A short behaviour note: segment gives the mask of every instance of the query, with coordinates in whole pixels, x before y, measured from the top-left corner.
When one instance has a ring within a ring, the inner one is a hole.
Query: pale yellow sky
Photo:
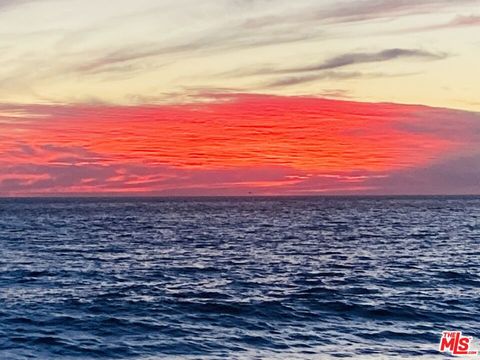
[[[410,1],[376,0],[353,1],[215,0],[200,1],[192,0],[116,0],[50,0],[14,1],[2,0],[0,6],[0,103],[101,103],[132,104],[183,101],[188,96],[206,92],[225,91],[287,95],[307,95],[337,97],[373,102],[412,103],[480,111],[480,72],[477,67],[480,56],[480,0],[447,1],[443,0]]]

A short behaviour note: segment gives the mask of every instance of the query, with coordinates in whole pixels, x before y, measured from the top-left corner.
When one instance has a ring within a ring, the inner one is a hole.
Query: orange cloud
[[[288,97],[238,94],[215,96],[212,102],[194,104],[132,107],[112,106],[45,106],[35,105],[22,107],[4,106],[4,113],[28,114],[23,116],[0,116],[0,164],[10,172],[7,184],[0,179],[0,192],[33,193],[35,176],[43,176],[42,193],[53,191],[82,193],[87,192],[144,192],[208,187],[224,189],[252,188],[282,192],[282,188],[296,191],[312,178],[322,176],[332,184],[342,183],[362,190],[362,183],[373,177],[384,178],[391,173],[429,166],[454,154],[465,152],[474,140],[470,127],[478,118],[477,114],[416,106],[364,103],[330,100],[308,97]],[[245,174],[253,169],[276,169],[288,169],[280,176],[258,174],[253,179]],[[309,188],[313,192],[323,192],[326,188],[321,186]],[[211,175],[209,179],[202,178],[201,173]],[[25,179],[29,173],[33,179]]]

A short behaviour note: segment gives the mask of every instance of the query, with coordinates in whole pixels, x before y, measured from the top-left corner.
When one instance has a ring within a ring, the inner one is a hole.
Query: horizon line
[[[444,197],[454,198],[465,197],[480,197],[480,194],[320,194],[322,195],[314,194],[296,195],[284,194],[272,195],[268,194],[262,195],[258,194],[242,195],[135,195],[131,194],[121,195],[77,195],[38,195],[16,196],[4,196],[0,195],[0,200],[45,199],[131,199],[193,199],[197,198],[202,199],[211,199],[234,198],[246,199],[253,198],[383,198],[387,197],[394,198],[408,198],[421,197],[425,198]]]

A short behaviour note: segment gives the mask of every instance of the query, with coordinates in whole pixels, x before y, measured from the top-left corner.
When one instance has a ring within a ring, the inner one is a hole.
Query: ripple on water
[[[128,358],[151,359],[162,357],[189,359],[258,358],[419,358],[442,357],[436,350],[440,331],[447,329],[458,329],[471,336],[480,337],[478,287],[480,283],[478,242],[480,238],[480,198],[356,198],[156,199],[44,199],[0,200],[0,359],[40,358]]]

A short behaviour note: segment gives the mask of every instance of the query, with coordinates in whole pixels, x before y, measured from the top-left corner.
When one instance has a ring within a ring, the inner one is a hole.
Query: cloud
[[[462,193],[475,191],[475,164],[478,159],[480,136],[480,114],[420,106],[332,100],[310,97],[291,97],[248,94],[220,93],[196,103],[147,106],[70,105],[0,105],[0,112],[14,114],[0,122],[0,195],[77,194],[130,194],[197,195],[244,194],[393,193],[426,191],[428,183],[435,183],[434,192]]]
[[[119,103],[131,103],[130,94],[159,96],[162,92],[176,91],[187,86],[217,87],[227,83],[222,74],[262,63],[271,63],[276,67],[308,72],[310,67],[318,66],[328,71],[339,70],[356,64],[385,62],[396,59],[440,59],[444,54],[412,49],[423,40],[399,44],[383,36],[390,30],[398,29],[399,23],[389,20],[378,24],[381,30],[372,24],[350,24],[350,22],[382,19],[399,15],[409,15],[439,9],[459,8],[472,2],[465,1],[388,1],[382,0],[338,1],[322,1],[302,0],[292,5],[292,1],[240,0],[195,2],[190,0],[178,2],[168,1],[158,3],[148,1],[135,4],[126,2],[108,12],[107,0],[103,0],[96,6],[90,2],[40,1],[41,6],[25,6],[7,21],[9,25],[1,35],[5,47],[1,61],[0,81],[3,85],[0,91],[0,97],[9,101],[47,101],[70,102],[87,101],[92,98]],[[257,84],[269,78],[245,79],[239,76],[228,80],[228,85],[246,91],[257,91]],[[332,49],[344,48],[349,53],[320,62],[323,58],[311,57],[312,52],[330,47],[330,41],[335,43]],[[272,81],[272,88],[315,81],[315,76],[296,76]],[[365,46],[364,38],[384,34],[374,38],[374,51],[351,51],[353,42],[358,39],[358,46]],[[433,94],[427,101],[438,101],[438,94],[428,89],[424,93]],[[410,101],[408,89],[396,98]],[[3,0],[0,6],[12,6],[19,2]],[[313,62],[297,69],[300,59]],[[84,19],[75,18],[76,13],[85,13]],[[32,18],[28,24],[22,22],[22,18]],[[469,19],[459,19],[458,23],[465,23]],[[328,26],[337,22],[345,25]],[[376,88],[371,96],[378,96]],[[260,51],[259,47],[272,47]]]
[[[429,13],[433,11],[438,11],[443,8],[449,8],[466,4],[474,4],[477,0],[460,0],[453,2],[449,0],[426,0],[422,1],[410,0],[362,0],[358,1],[344,1],[336,3],[332,9],[317,13],[316,18],[332,20],[338,22],[349,21],[361,21],[370,20],[388,17],[395,17],[414,14]]]
[[[298,76],[294,76],[284,77],[274,80],[265,84],[263,87],[270,88],[290,86],[296,85],[327,79],[342,80],[359,78],[367,76],[363,73],[359,72],[336,72],[330,71],[324,73],[318,74]]]
[[[472,15],[468,16],[458,16],[449,23],[445,25],[447,26],[445,27],[453,27],[474,26],[479,26],[480,24],[480,16],[476,15]]]
[[[407,0],[369,0],[345,1],[332,2],[325,6],[323,2],[318,2],[313,6],[301,7],[297,11],[291,10],[287,13],[258,16],[247,19],[243,25],[247,28],[264,28],[274,26],[278,24],[298,24],[313,23],[336,24],[375,21],[387,18],[397,18],[401,17],[427,13],[438,12],[444,9],[449,9],[466,5],[475,4],[477,0],[460,0],[456,1],[444,0],[427,0],[423,1]]]
[[[300,66],[288,68],[276,68],[272,65],[257,66],[251,69],[236,70],[222,74],[228,77],[242,77],[256,75],[274,75],[295,74],[292,76],[283,77],[262,83],[261,88],[271,88],[291,86],[322,80],[343,80],[359,78],[388,77],[392,77],[413,75],[413,73],[393,73],[371,72],[369,73],[357,71],[335,71],[335,70],[356,65],[390,61],[400,59],[440,60],[446,58],[448,55],[444,53],[437,53],[419,49],[411,49],[393,48],[375,52],[353,52],[335,56],[317,64]],[[303,76],[302,73],[308,73]]]
[[[36,0],[0,0],[0,11],[5,9],[8,8],[24,4],[25,3],[32,2]]]
[[[273,33],[259,33],[255,31],[239,31],[240,29],[234,27],[226,29],[216,29],[200,36],[196,36],[186,41],[178,41],[170,45],[160,44],[157,42],[147,42],[128,46],[111,51],[107,54],[95,57],[94,53],[88,57],[92,58],[79,65],[74,65],[71,70],[85,74],[95,74],[103,72],[131,71],[137,69],[131,65],[126,68],[126,64],[130,64],[138,61],[162,56],[173,57],[185,54],[193,55],[206,54],[211,55],[216,52],[246,49],[305,41],[317,37],[317,33],[297,31],[293,32],[292,29],[287,29]]]
[[[352,15],[358,20],[358,16],[369,16],[373,18],[377,16],[394,15],[399,11],[423,9],[428,6],[448,6],[448,2],[439,0],[432,0],[422,4],[412,1],[372,1],[344,2],[326,8],[322,7],[316,10],[309,7],[302,12],[298,13],[298,20],[294,14],[284,13],[263,17],[247,19],[240,22],[234,21],[227,26],[214,27],[193,36],[186,40],[177,40],[170,43],[146,42],[133,44],[98,55],[92,53],[84,63],[73,66],[72,70],[84,74],[96,74],[106,72],[132,72],[138,68],[131,64],[145,59],[162,56],[175,56],[185,54],[210,54],[214,51],[224,51],[283,44],[316,39],[323,33],[309,26],[300,28],[295,23],[308,21],[329,20],[353,21]],[[337,61],[347,61],[346,56],[358,56],[357,62],[385,61],[396,57],[441,58],[446,54],[435,54],[420,50],[402,49],[388,49],[375,54],[363,53],[344,54],[345,58],[331,59]],[[241,0],[231,2],[236,6],[249,7],[255,4],[269,4],[269,1],[257,1]],[[258,28],[271,27],[271,29],[259,32]],[[369,56],[377,56],[377,60],[368,60]],[[288,21],[290,17],[293,21]],[[336,68],[333,66],[328,69]]]
[[[261,88],[273,88],[291,86],[308,83],[316,81],[328,79],[329,80],[340,80],[377,78],[382,78],[414,75],[411,73],[391,73],[369,72],[357,72],[335,71],[326,71],[324,72],[316,73],[305,75],[290,76],[286,77],[281,77],[270,82],[263,84]]]
[[[478,165],[480,162],[480,152],[477,151],[472,154],[449,157],[442,161],[437,161],[429,166],[402,170],[391,173],[386,179],[367,179],[366,185],[376,189],[381,189],[381,193],[387,194],[408,195],[422,194],[431,195],[450,195],[461,194],[465,195],[480,194],[480,169]]]
[[[399,59],[408,58],[412,58],[428,60],[436,60],[443,59],[448,55],[441,53],[435,53],[423,50],[415,49],[409,49],[393,48],[375,52],[358,52],[342,54],[326,60],[318,64],[291,68],[275,71],[278,73],[289,73],[312,72],[336,69],[352,65],[369,63],[382,62]]]
[[[335,56],[317,64],[280,69],[276,69],[272,66],[267,66],[257,67],[253,69],[239,70],[223,74],[225,76],[232,76],[241,77],[255,75],[274,75],[295,74],[292,76],[282,77],[263,83],[261,88],[273,88],[290,86],[308,83],[320,80],[343,80],[363,78],[408,76],[414,73],[393,73],[371,72],[349,71],[335,71],[335,70],[356,65],[412,58],[423,60],[438,60],[446,58],[448,54],[442,53],[436,53],[418,49],[409,49],[393,48],[375,52],[353,52]]]
[[[425,31],[446,29],[457,28],[469,27],[480,26],[480,16],[476,15],[471,15],[467,16],[457,16],[450,21],[445,23],[434,25],[419,27],[411,28],[406,30],[402,30],[399,32],[414,32]]]

